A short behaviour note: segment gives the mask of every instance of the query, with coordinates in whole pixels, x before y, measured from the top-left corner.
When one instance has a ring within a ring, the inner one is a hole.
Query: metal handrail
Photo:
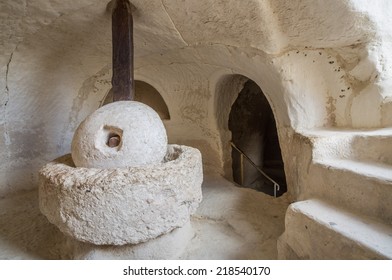
[[[280,185],[270,177],[253,162],[248,156],[231,141],[230,142],[231,146],[237,150],[241,155],[240,161],[241,165],[241,183],[243,183],[243,157],[245,157],[255,169],[271,182],[274,186],[274,197],[276,197],[277,193],[280,189]]]

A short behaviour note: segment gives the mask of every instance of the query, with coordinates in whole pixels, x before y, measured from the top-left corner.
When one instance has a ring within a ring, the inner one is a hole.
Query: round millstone
[[[80,124],[75,133],[72,142],[72,159],[76,167],[99,168],[114,168],[140,166],[161,163],[167,151],[167,137],[165,128],[158,114],[150,107],[142,103],[134,101],[118,101],[104,106],[95,111]]]

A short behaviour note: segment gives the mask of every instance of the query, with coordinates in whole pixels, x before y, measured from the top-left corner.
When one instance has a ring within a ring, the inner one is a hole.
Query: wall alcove
[[[134,100],[145,104],[149,106],[155,110],[158,114],[162,120],[170,120],[170,114],[166,103],[162,96],[154,87],[147,83],[139,80],[135,80],[135,96]],[[113,93],[111,88],[103,100],[100,106],[113,102]]]

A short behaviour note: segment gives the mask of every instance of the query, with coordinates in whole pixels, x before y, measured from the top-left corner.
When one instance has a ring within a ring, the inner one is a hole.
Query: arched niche
[[[246,158],[246,156],[250,158],[255,165],[280,185],[280,189],[277,193],[278,196],[287,191],[287,186],[284,167],[274,112],[271,108],[269,101],[264,94],[260,87],[253,81],[242,75],[226,75],[218,82],[215,102],[216,106],[215,110],[217,118],[217,123],[221,138],[223,166],[226,178],[230,179],[242,186],[252,188],[265,193],[272,195],[274,194],[274,185],[259,172]],[[246,155],[241,157],[241,153],[230,144],[232,143]]]
[[[162,120],[170,120],[170,114],[166,103],[161,95],[154,87],[147,83],[142,81],[136,80],[135,83],[135,96],[134,100],[145,104],[149,106],[155,110],[158,114]],[[101,106],[113,102],[113,93],[111,88],[101,103]]]

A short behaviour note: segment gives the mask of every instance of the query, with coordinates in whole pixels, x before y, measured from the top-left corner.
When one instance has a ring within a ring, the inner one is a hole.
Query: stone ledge
[[[184,225],[195,211],[202,199],[201,186],[203,180],[201,155],[198,150],[190,147],[175,145],[169,145],[167,155],[163,164],[135,167],[111,169],[81,168],[75,168],[70,154],[61,157],[45,165],[39,172],[39,202],[41,212],[65,234],[80,241],[92,243],[98,245],[113,245],[136,244],[150,240]]]
[[[278,255],[279,259],[392,259],[392,228],[390,224],[386,224],[362,215],[347,210],[321,200],[312,199],[294,203],[290,205],[287,211],[285,221],[285,231],[278,241]]]

